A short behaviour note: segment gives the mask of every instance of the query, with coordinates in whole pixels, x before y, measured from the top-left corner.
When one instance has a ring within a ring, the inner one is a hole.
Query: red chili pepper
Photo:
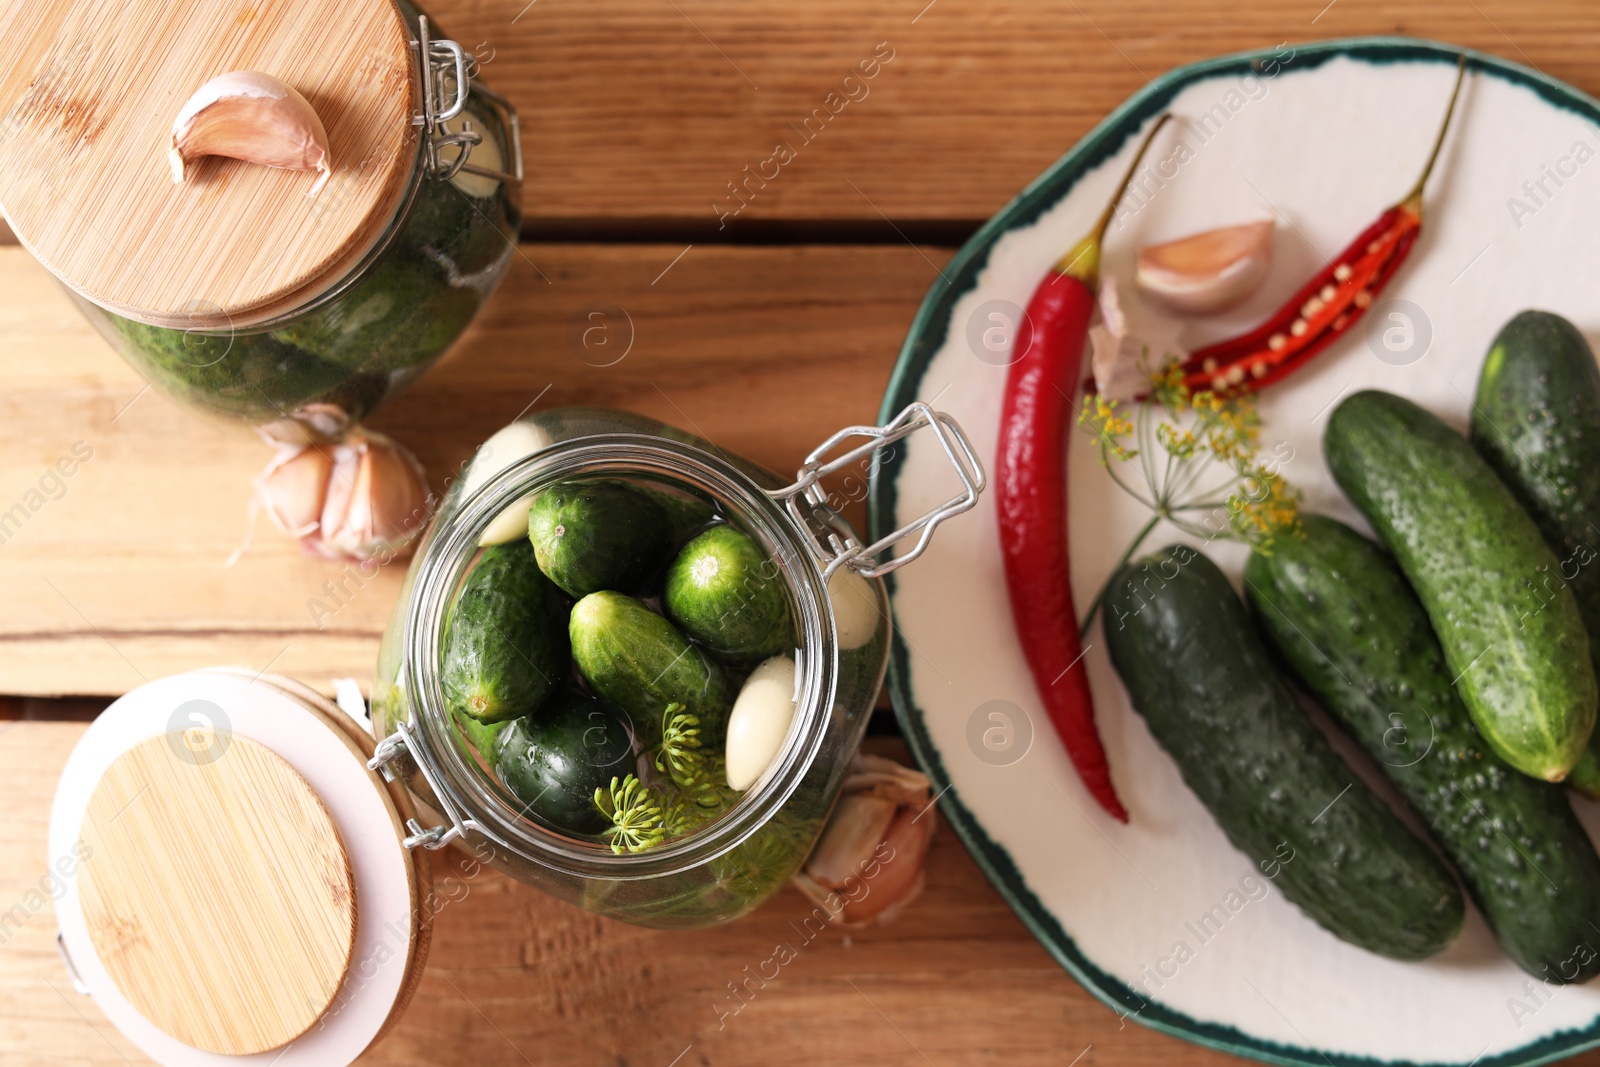
[[[1017,332],[1004,395],[996,475],[1000,537],[1010,603],[1019,641],[1054,727],[1086,787],[1106,811],[1124,823],[1129,819],[1112,785],[1108,761],[1097,730],[1070,582],[1066,497],[1066,445],[1090,321],[1095,311],[1102,241],[1116,205],[1155,134],[1170,117],[1163,114],[1144,141],[1095,229],[1053,268],[1037,288]]]
[[[1457,102],[1465,71],[1465,55],[1458,62],[1458,77],[1440,130],[1421,176],[1407,197],[1389,209],[1262,325],[1244,335],[1193,352],[1181,365],[1188,389],[1233,394],[1257,390],[1288,376],[1344,335],[1364,314],[1407,258],[1422,227],[1422,191],[1436,161]]]

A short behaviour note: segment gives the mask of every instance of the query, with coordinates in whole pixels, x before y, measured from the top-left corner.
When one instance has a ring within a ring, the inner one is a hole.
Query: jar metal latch
[[[475,68],[476,59],[470,60],[458,42],[431,38],[427,16],[419,16],[419,38],[410,42],[418,56],[423,97],[421,113],[413,115],[412,124],[426,129],[427,172],[437,180],[448,180],[461,171],[507,183],[521,184],[524,174],[518,113],[506,98],[475,79],[468,67]],[[447,125],[463,113],[470,93],[475,91],[490,102],[505,116],[513,163],[511,172],[482,167],[468,161],[474,147],[483,142],[483,134],[473,128],[470,120],[463,120],[459,131]],[[456,155],[447,158],[443,151],[454,147]]]
[[[938,524],[973,508],[986,485],[986,473],[970,441],[953,418],[919,401],[908,406],[884,426],[851,426],[836,432],[808,455],[793,484],[770,493],[808,534],[809,545],[824,570],[825,581],[844,566],[868,578],[878,578],[912,561],[924,552]],[[882,461],[879,451],[924,428],[932,432],[962,487],[960,492],[871,544],[864,545],[850,532],[820,481],[869,459],[875,464]],[[916,537],[910,549],[882,563],[876,557],[898,542]],[[866,440],[833,457],[826,458],[854,437]]]
[[[448,792],[442,789],[430,766],[432,761],[417,752],[414,740],[414,727],[408,722],[396,722],[393,732],[379,741],[367,765],[369,770],[378,771],[386,781],[394,781],[395,773],[389,765],[402,751],[409,750],[413,756],[412,762],[421,773],[442,809],[449,825],[424,829],[415,817],[408,819],[405,826],[409,833],[401,842],[408,851],[420,845],[431,851],[443,848],[472,830],[504,846],[504,842],[475,820],[462,817],[450,800]]]

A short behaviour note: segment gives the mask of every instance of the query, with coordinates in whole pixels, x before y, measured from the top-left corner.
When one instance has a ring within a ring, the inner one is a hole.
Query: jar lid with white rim
[[[92,996],[111,1022],[155,1061],[173,1067],[206,1067],[269,1051],[280,1066],[341,1067],[357,1058],[398,1019],[421,978],[431,929],[431,874],[425,851],[403,845],[415,813],[405,788],[367,768],[375,745],[364,725],[298,681],[231,668],[196,671],[147,683],[114,702],[87,730],[63,769],[52,807],[48,841],[53,864],[69,856],[75,872],[57,906],[60,948],[78,990]]]

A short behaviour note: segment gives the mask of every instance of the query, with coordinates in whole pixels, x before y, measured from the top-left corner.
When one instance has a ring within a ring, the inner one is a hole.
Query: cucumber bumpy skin
[[[1560,787],[1517,773],[1485,746],[1453,686],[1443,655],[1424,610],[1394,562],[1363,535],[1328,517],[1301,515],[1303,537],[1279,539],[1270,555],[1252,554],[1245,568],[1246,594],[1269,638],[1310,692],[1374,758],[1449,857],[1505,952],[1528,973],[1555,984],[1587,981],[1600,971],[1600,932],[1589,923],[1600,924],[1600,859]]]
[[[1571,584],[1588,635],[1591,661],[1600,672],[1600,502],[1600,368],[1585,337],[1571,322],[1551,312],[1523,311],[1503,327],[1488,351],[1478,384],[1468,439],[1528,512],[1559,560],[1559,577]],[[1591,797],[1600,797],[1600,738],[1592,733],[1590,744],[1565,781]]]
[[[680,628],[718,654],[737,661],[761,660],[793,649],[795,642],[788,603],[779,568],[750,535],[725,523],[704,531],[686,544],[666,572],[663,594],[665,612]]]
[[[578,599],[603,589],[634,593],[652,573],[667,562],[671,552],[669,516],[654,496],[624,482],[602,480],[559,483],[536,494],[528,513],[529,537],[543,572],[569,595]]]
[[[629,715],[643,749],[659,744],[662,715],[669,704],[678,703],[699,719],[702,745],[713,751],[721,751],[733,697],[732,687],[723,670],[667,620],[636,599],[613,591],[601,591],[583,598],[572,609],[569,624],[573,661],[596,694]]]
[[[1505,761],[1526,774],[1549,781],[1562,781],[1583,753],[1596,719],[1596,676],[1589,660],[1587,635],[1573,593],[1559,578],[1559,563],[1531,519],[1501,481],[1461,435],[1409,400],[1387,393],[1365,390],[1346,399],[1333,412],[1324,438],[1324,454],[1334,478],[1374,528],[1419,596],[1442,646],[1455,683],[1484,740]]]
[[[1337,755],[1278,674],[1245,609],[1225,577],[1208,558],[1187,545],[1175,545],[1129,565],[1113,579],[1106,598],[1105,631],[1112,660],[1140,715],[1229,840],[1274,879],[1287,898],[1336,937],[1396,959],[1421,959],[1440,951],[1460,930],[1465,907],[1457,883],[1441,862]]]
[[[545,701],[565,684],[571,659],[562,616],[566,604],[558,589],[539,571],[531,545],[521,540],[485,549],[463,583],[451,607],[441,671],[442,688],[451,710],[482,723],[495,723],[536,712]]]

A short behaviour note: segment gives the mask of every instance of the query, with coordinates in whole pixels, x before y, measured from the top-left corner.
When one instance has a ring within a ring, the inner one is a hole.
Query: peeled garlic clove
[[[740,791],[747,789],[759,779],[777,754],[788,734],[795,711],[796,664],[790,657],[780,655],[766,660],[753,670],[739,692],[729,716],[725,745],[726,778],[730,788]]]
[[[386,561],[404,556],[425,527],[433,506],[421,465],[410,452],[386,436],[358,428],[332,449],[332,467],[317,533],[301,541],[310,551],[327,557],[358,562],[379,559]]]
[[[1175,310],[1196,315],[1219,311],[1239,303],[1255,289],[1266,276],[1272,254],[1274,222],[1269,220],[1207,231],[1167,243],[1139,249],[1135,279],[1140,290]]]
[[[848,567],[840,567],[828,581],[828,591],[834,614],[837,632],[837,645],[840,650],[851,650],[865,645],[877,632],[882,615],[876,589],[871,582]]]
[[[501,429],[480,445],[463,478],[462,495],[464,499],[471,496],[507,467],[549,446],[553,441],[545,431],[529,423],[515,422]],[[493,519],[480,536],[479,547],[506,543],[527,535],[527,515],[532,503],[532,496],[520,499],[504,509]]]
[[[204,156],[217,155],[281,169],[316,171],[320,174],[307,196],[315,196],[331,174],[329,141],[324,126],[309,102],[298,91],[273,76],[253,71],[240,71],[223,74],[202,85],[184,105],[173,123],[169,156],[174,183],[182,184],[188,164]]]
[[[324,451],[315,446],[281,450],[257,480],[257,492],[263,506],[276,526],[293,537],[300,538],[314,533],[318,528],[332,469],[332,458]]]

